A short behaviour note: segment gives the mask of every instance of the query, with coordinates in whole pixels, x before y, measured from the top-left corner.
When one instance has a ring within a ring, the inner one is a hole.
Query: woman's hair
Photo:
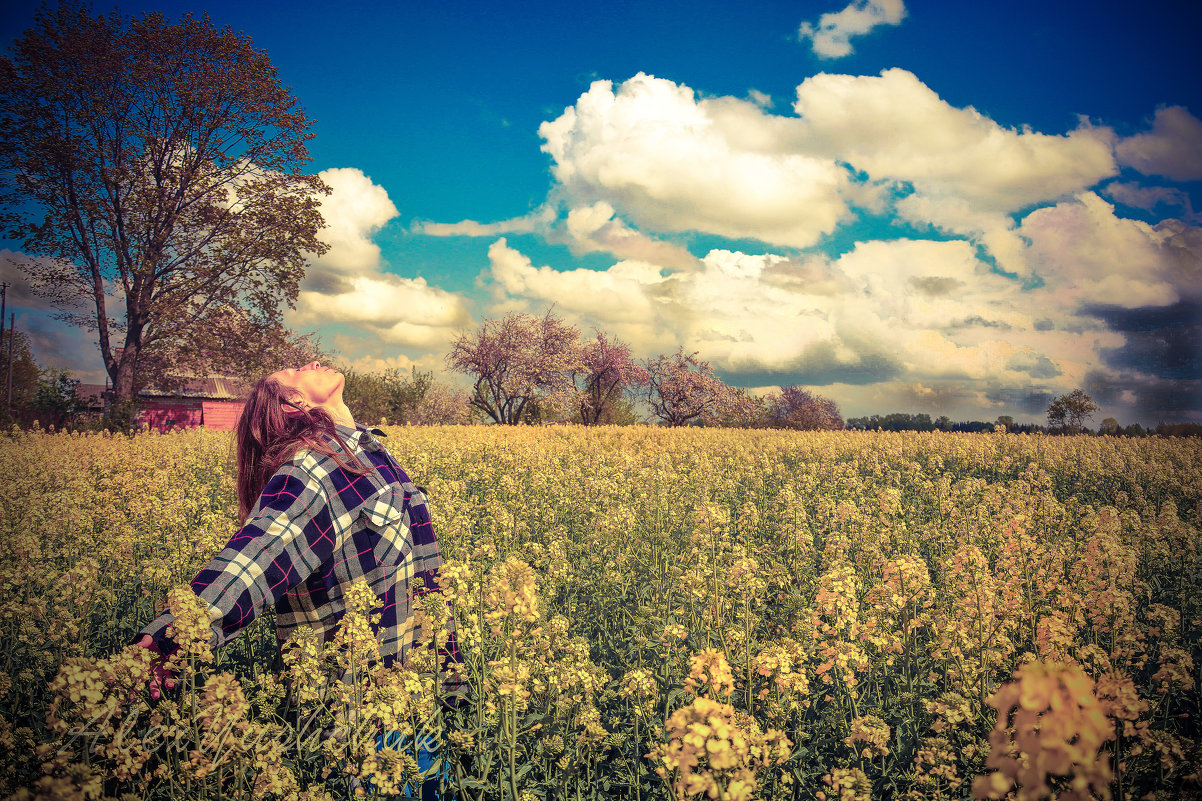
[[[371,467],[360,462],[338,434],[332,416],[322,408],[305,409],[290,399],[294,391],[269,375],[258,381],[254,386],[238,420],[236,432],[238,476],[237,485],[241,519],[246,520],[271,476],[303,449],[309,449],[330,457],[343,469],[361,475],[371,471]],[[345,458],[331,447],[330,438],[337,442],[345,454]]]

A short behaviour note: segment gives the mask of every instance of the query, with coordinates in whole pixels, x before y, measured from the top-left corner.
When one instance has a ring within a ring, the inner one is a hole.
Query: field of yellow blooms
[[[4,547],[0,575],[0,799],[315,799],[387,796],[420,779],[414,754],[402,747],[376,750],[375,731],[425,732],[440,742],[445,799],[518,801],[582,799],[1197,798],[1202,794],[1202,441],[1194,439],[705,430],[465,427],[388,429],[388,447],[427,494],[446,560],[441,579],[454,608],[471,700],[451,709],[438,704],[436,661],[422,648],[408,665],[387,670],[372,665],[371,592],[357,592],[337,641],[324,647],[300,636],[279,647],[268,614],[225,649],[209,651],[206,618],[185,585],[237,527],[231,437],[201,430],[129,437],[36,432],[0,435]],[[169,599],[176,614],[177,686],[156,703],[146,694],[147,652],[125,644]],[[418,613],[439,620],[446,604],[425,603]]]

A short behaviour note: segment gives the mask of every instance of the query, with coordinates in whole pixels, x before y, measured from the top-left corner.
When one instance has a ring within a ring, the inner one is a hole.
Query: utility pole
[[[6,303],[7,289],[12,285],[8,282],[2,282],[0,285],[0,347],[3,342],[4,320],[6,312]]]
[[[0,348],[3,348],[4,316],[6,311],[7,289],[12,285],[8,282],[2,282],[0,285]],[[11,376],[12,356],[12,349],[10,344],[8,362],[8,368],[9,376]],[[10,410],[11,404],[11,389],[9,389],[9,400],[5,407],[6,411]],[[13,339],[11,327],[10,329],[10,343]],[[11,388],[11,377],[8,383]]]
[[[7,374],[7,393],[6,408],[11,415],[12,374],[13,364],[13,345],[15,338],[15,313],[10,314],[9,337],[8,369]]]

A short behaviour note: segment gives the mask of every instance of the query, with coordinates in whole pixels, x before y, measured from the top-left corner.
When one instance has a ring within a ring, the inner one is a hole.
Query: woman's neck
[[[314,408],[321,408],[331,415],[335,423],[345,425],[351,428],[355,428],[356,426],[353,416],[344,401],[340,397],[336,399],[332,398],[324,403],[319,404]]]

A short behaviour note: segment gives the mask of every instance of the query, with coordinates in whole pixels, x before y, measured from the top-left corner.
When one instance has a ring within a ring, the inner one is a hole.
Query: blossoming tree
[[[726,384],[715,375],[709,363],[698,359],[696,353],[688,354],[681,348],[672,356],[660,355],[643,363],[648,374],[646,397],[654,415],[669,426],[680,426],[696,422],[713,423],[721,421],[739,421],[752,416],[752,406],[746,394]]]
[[[630,392],[646,385],[649,375],[647,369],[635,360],[628,345],[617,339],[611,340],[604,332],[598,331],[595,339],[584,345],[581,350],[580,369],[573,373],[573,381],[577,389],[577,406],[582,422],[587,425],[595,425],[602,421],[607,411]]]
[[[486,319],[474,333],[462,333],[454,341],[445,361],[450,369],[473,376],[476,380],[469,394],[469,403],[496,423],[515,425],[527,420],[532,410],[566,406],[574,391],[571,374],[580,369],[579,331],[549,310],[541,317],[514,312],[498,320]]]
[[[770,427],[803,430],[839,430],[844,428],[844,421],[834,401],[814,394],[799,385],[782,386],[780,393],[771,393],[765,398],[766,414],[766,422]]]

